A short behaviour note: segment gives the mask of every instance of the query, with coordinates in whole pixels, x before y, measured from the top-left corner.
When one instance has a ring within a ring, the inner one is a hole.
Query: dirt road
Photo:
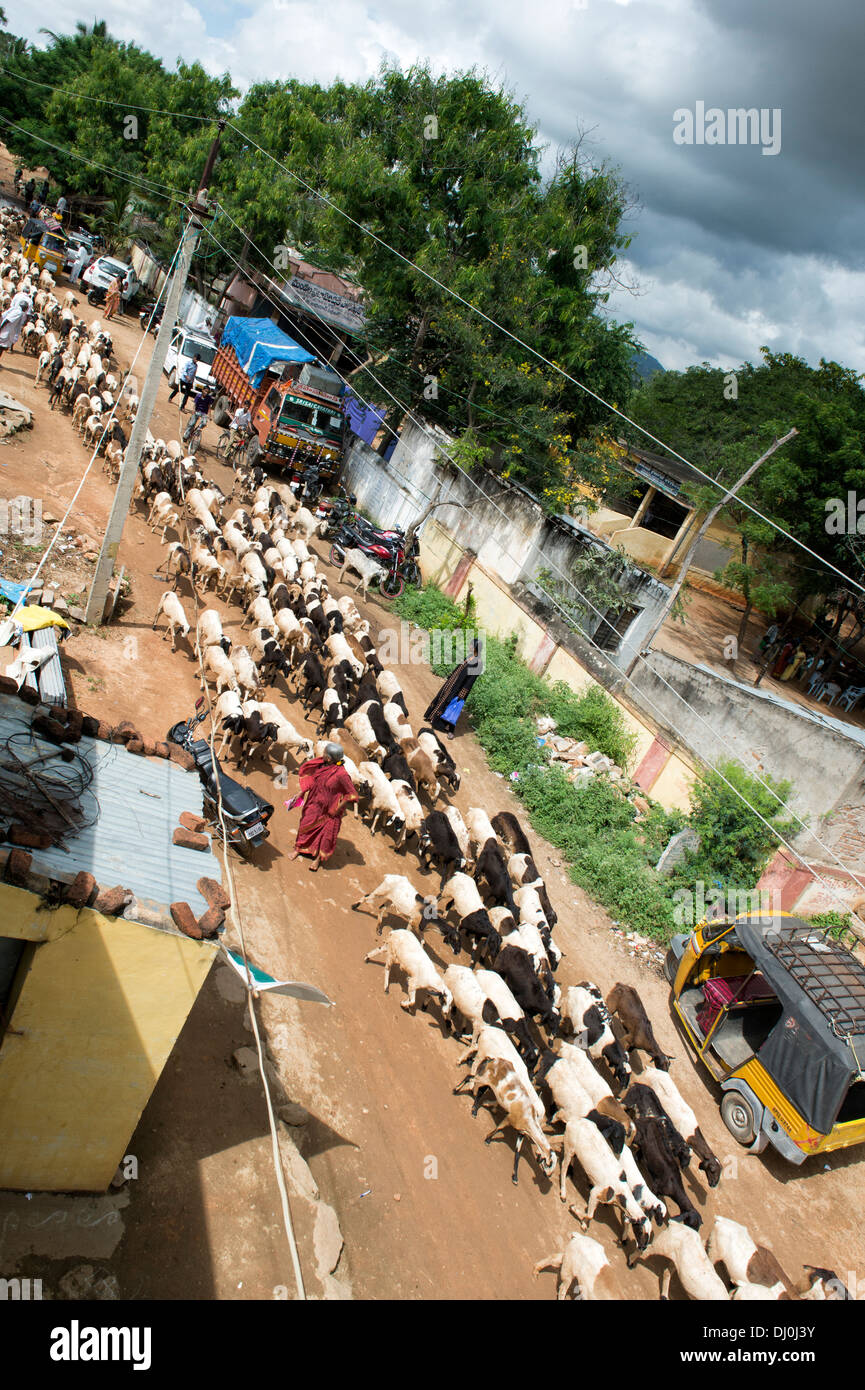
[[[339,1211],[354,1294],[363,1298],[553,1298],[555,1276],[530,1277],[534,1261],[558,1248],[574,1222],[530,1157],[522,1163],[518,1189],[511,1185],[512,1149],[509,1141],[481,1142],[494,1121],[484,1111],[473,1121],[468,1098],[452,1096],[459,1046],[441,1031],[435,1006],[410,1018],[398,1005],[404,991],[398,975],[384,996],[382,966],[362,961],[374,941],[374,918],[353,912],[350,905],[387,872],[406,871],[425,892],[434,881],[419,875],[414,854],[396,856],[390,841],[348,816],[336,856],[316,875],[288,857],[297,820],[281,807],[297,785],[277,791],[261,763],[249,770],[251,785],[277,803],[272,838],[256,865],[234,863],[239,899],[251,958],[276,976],[313,981],[337,1002],[332,1011],[273,998],[262,1005],[273,1053],[292,1096],[312,1111],[310,1165],[325,1196]],[[618,979],[638,986],[663,1047],[676,1057],[671,1073],[696,1111],[705,1135],[729,1170],[716,1192],[688,1180],[707,1232],[717,1211],[743,1221],[795,1277],[803,1262],[856,1270],[865,1232],[863,1167],[856,1151],[792,1169],[772,1154],[751,1158],[738,1149],[719,1119],[717,1099],[694,1069],[668,1015],[665,984],[618,946],[606,915],[566,879],[554,852],[530,836],[560,919],[555,935],[565,954],[558,978],[564,984],[592,978],[606,991]],[[140,1229],[127,1237],[128,1253],[137,1252],[138,1297],[259,1297],[284,1255],[275,1206],[261,1174],[254,1179],[261,1219],[238,1237],[247,1139],[262,1121],[258,1111],[235,1129],[227,1128],[193,1240],[183,1240],[182,1190],[168,1172],[153,1190],[146,1240]],[[79,707],[110,719],[133,718],[146,736],[162,738],[169,725],[189,711],[198,692],[197,667],[188,643],[175,652],[149,626],[164,586],[153,574],[164,553],[137,510],[128,523],[119,559],[133,575],[132,601],[116,627],[101,633],[81,629],[66,645],[67,671]],[[4,357],[0,384],[36,410],[36,427],[0,449],[0,493],[40,495],[54,511],[71,496],[87,457],[68,417],[48,412],[46,392],[33,389],[34,361],[17,352]],[[153,1114],[200,1164],[197,1126],[218,1101],[218,1087],[203,1095],[169,1065],[134,1141],[159,1154]],[[489,771],[477,742],[467,731],[453,747],[464,780],[455,804],[519,810],[506,782]],[[627,1272],[608,1208],[593,1227],[618,1272],[622,1298],[657,1297],[657,1269],[650,1265]],[[111,488],[97,465],[76,508],[74,526],[95,539],[108,513]],[[438,684],[427,668],[410,666],[397,669],[415,722]],[[230,1234],[238,1248],[232,1289],[200,1278],[197,1264],[213,1259]],[[188,1026],[219,1061],[239,1039],[212,1040],[226,1018],[195,1011]],[[153,433],[176,439],[183,421],[162,390]],[[139,342],[138,324],[120,321],[114,334],[124,366]],[[203,454],[204,471],[228,491],[230,476],[210,452]],[[227,633],[238,636],[241,610],[217,602]],[[394,621],[385,606],[373,599],[368,616],[379,629]],[[428,944],[444,966],[454,957],[434,938]],[[287,695],[289,717],[303,727],[300,704]],[[180,589],[183,605],[194,614],[189,591]]]

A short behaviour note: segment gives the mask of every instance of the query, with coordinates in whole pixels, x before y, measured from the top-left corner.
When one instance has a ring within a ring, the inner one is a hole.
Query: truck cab
[[[339,387],[339,379],[332,373],[328,374],[321,368],[305,364],[295,379],[271,388],[252,417],[262,451],[268,458],[301,471],[311,462],[315,462],[324,481],[328,481],[335,476],[342,453],[345,422],[339,393],[333,390],[334,384]],[[323,384],[331,389],[325,392]]]
[[[250,411],[255,433],[247,452],[247,460],[302,477],[307,466],[314,463],[324,484],[330,483],[338,472],[344,447],[345,421],[342,381],[337,374],[283,332],[271,320],[232,316],[225,323],[212,370],[221,390],[214,417],[217,422],[229,419],[231,411],[241,404]]]

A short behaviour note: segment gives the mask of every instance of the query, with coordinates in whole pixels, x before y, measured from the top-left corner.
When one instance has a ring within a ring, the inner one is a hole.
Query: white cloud
[[[151,0],[104,0],[98,11],[118,37],[146,46],[172,66],[179,53],[216,73],[229,69],[237,85],[290,76],[305,81],[361,81],[373,75],[385,58],[403,65],[428,60],[436,71],[479,66],[514,92],[551,146],[567,144],[585,130],[593,153],[617,165],[643,206],[628,230],[634,234],[628,268],[646,290],[637,300],[620,294],[611,301],[612,312],[635,322],[637,333],[664,365],[680,367],[705,359],[726,367],[756,356],[761,342],[817,360],[823,354],[865,371],[865,281],[861,247],[862,189],[857,160],[865,85],[858,81],[855,37],[861,0],[835,0],[832,26],[805,0],[640,0],[547,0],[526,10],[525,0],[428,0],[410,6],[399,0],[252,0],[164,6]],[[699,99],[710,105],[783,107],[783,150],[774,160],[762,158],[759,148],[677,147],[672,141],[673,111]],[[7,0],[9,28],[39,43],[38,25],[62,32],[94,18],[79,0],[44,0],[36,12],[20,0]]]

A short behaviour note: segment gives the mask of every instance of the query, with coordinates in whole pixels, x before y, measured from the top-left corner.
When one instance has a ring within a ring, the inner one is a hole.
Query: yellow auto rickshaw
[[[22,252],[38,271],[46,269],[56,278],[63,272],[67,251],[66,238],[59,229],[59,223],[49,227],[43,220],[32,218],[25,223],[20,238]]]
[[[770,914],[748,914],[706,922],[673,939],[665,964],[674,1016],[696,1056],[722,1089],[721,1114],[731,1134],[752,1152],[761,1153],[770,1142],[788,1160],[799,1165],[808,1157],[865,1141],[865,967],[845,948],[806,920],[781,912]]]

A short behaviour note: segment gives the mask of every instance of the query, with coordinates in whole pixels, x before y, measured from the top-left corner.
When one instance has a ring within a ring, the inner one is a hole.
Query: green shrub
[[[501,773],[522,772],[531,764],[543,761],[546,757],[545,750],[539,747],[535,728],[529,720],[510,715],[495,715],[478,721],[475,725],[475,731],[493,770]]]
[[[622,710],[601,686],[591,686],[580,693],[575,692],[562,681],[553,684],[548,711],[556,721],[558,733],[565,737],[571,737],[585,741],[594,749],[598,749],[624,770],[628,769],[637,744],[637,734],[628,727]]]
[[[564,855],[571,877],[623,925],[665,941],[677,929],[675,890],[682,885],[692,891],[697,878],[717,887],[753,888],[777,842],[773,829],[786,836],[793,827],[771,790],[786,802],[791,784],[767,781],[770,791],[738,764],[728,760],[694,784],[691,816],[653,804],[638,824],[632,806],[615,783],[600,777],[575,785],[538,743],[536,716],[551,715],[561,735],[581,739],[627,771],[637,742],[619,706],[601,687],[592,686],[578,694],[561,681],[552,685],[531,671],[516,655],[517,637],[505,639],[486,637],[486,667],[467,698],[467,712],[492,769],[504,775],[514,774],[514,790],[525,805],[533,828]],[[476,631],[473,606],[467,615],[432,584],[421,590],[409,589],[393,604],[400,616],[429,630]],[[653,868],[671,836],[690,823],[701,837],[701,849],[664,879]],[[742,795],[758,809],[768,826],[742,801]],[[433,668],[439,676],[448,674],[453,664]]]
[[[823,930],[832,938],[849,947],[855,945],[859,938],[853,928],[852,917],[850,913],[843,913],[835,910],[813,915],[810,921],[817,928]]]
[[[760,781],[737,762],[727,759],[696,781],[692,790],[690,824],[701,838],[700,853],[689,857],[688,868],[691,874],[704,880],[717,879],[732,886],[745,887],[756,882],[778,845],[778,835],[788,836],[798,828],[796,823],[784,814],[792,786],[788,780],[777,782],[767,775]]]
[[[422,588],[408,586],[400,596],[392,602],[392,608],[402,618],[428,630],[436,628],[457,630],[464,624],[462,610],[433,584],[428,584]]]

